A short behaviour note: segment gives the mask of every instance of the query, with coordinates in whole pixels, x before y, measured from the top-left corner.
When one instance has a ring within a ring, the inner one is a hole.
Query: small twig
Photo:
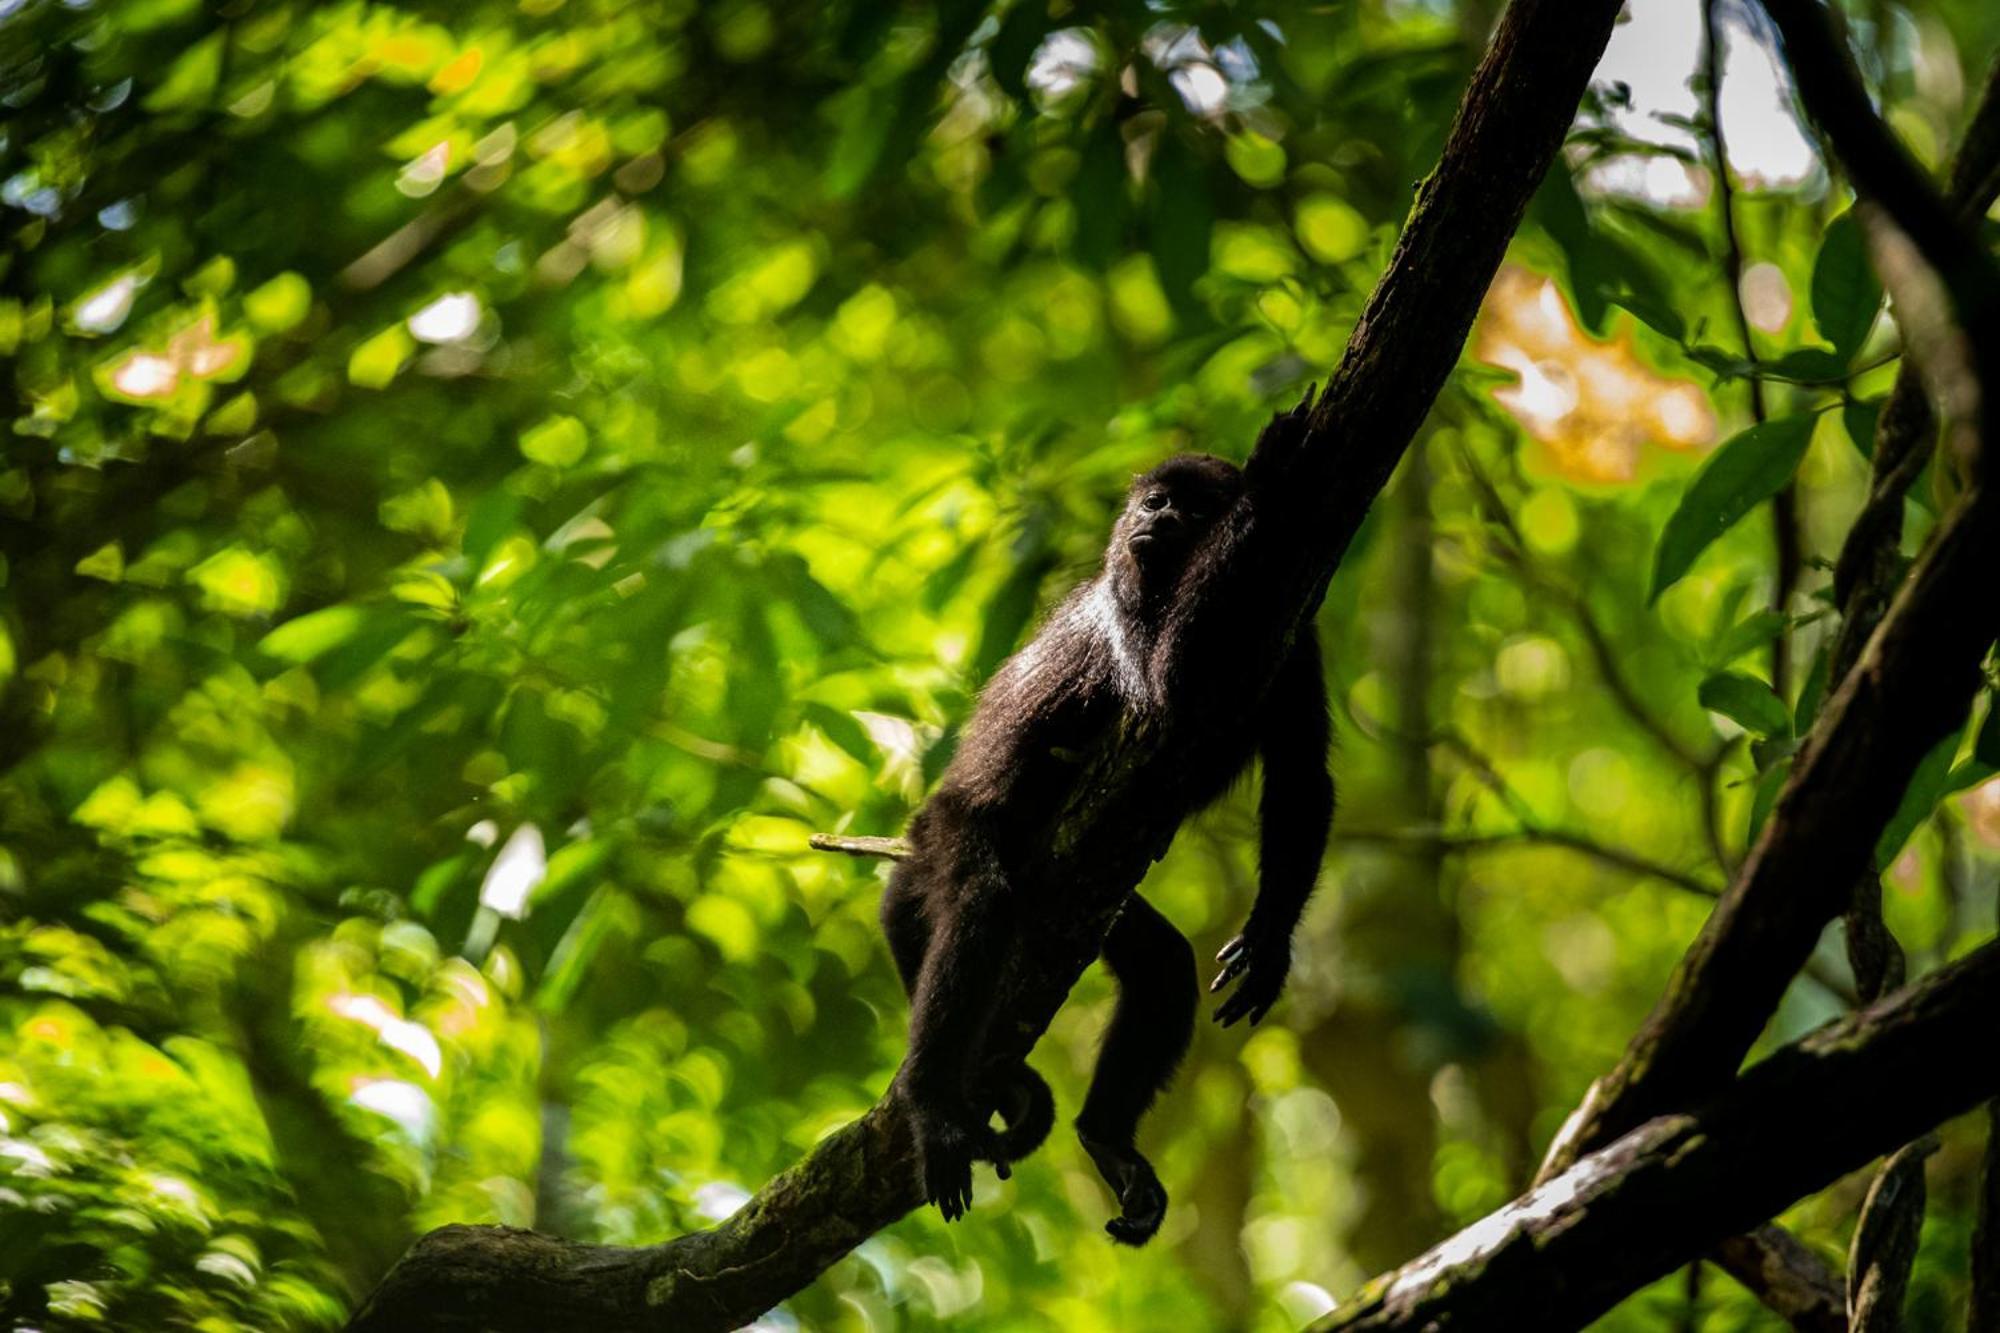
[[[809,845],[816,850],[840,853],[859,858],[868,857],[901,861],[910,858],[912,848],[904,838],[878,836],[855,836],[815,833],[809,837]]]
[[[1562,829],[1527,827],[1507,831],[1458,833],[1422,828],[1336,831],[1337,840],[1428,847],[1447,853],[1478,853],[1532,845],[1544,845],[1566,849],[1634,874],[1656,879],[1697,896],[1713,899],[1720,895],[1720,887],[1656,861],[1597,842],[1587,836]]]
[[[1761,426],[1768,418],[1764,381],[1756,372],[1759,360],[1751,326],[1742,298],[1743,251],[1737,225],[1734,192],[1721,113],[1722,65],[1716,15],[1717,0],[1702,0],[1705,111],[1713,155],[1715,195],[1724,247],[1723,274],[1728,286],[1728,304],[1751,371],[1747,378],[1752,421]],[[1773,598],[1777,612],[1786,615],[1802,568],[1796,485],[1789,479],[1771,500],[1775,541],[1776,585]],[[1771,657],[1772,685],[1782,698],[1787,696],[1790,671],[1788,630],[1783,630],[1772,639]]]

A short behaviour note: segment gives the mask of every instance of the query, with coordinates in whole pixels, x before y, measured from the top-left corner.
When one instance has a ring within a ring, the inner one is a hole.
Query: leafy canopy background
[[[539,0],[503,5],[18,1],[0,6],[0,340],[8,389],[0,517],[0,1310],[26,1326],[329,1328],[416,1233],[445,1221],[497,1221],[634,1244],[701,1227],[874,1098],[902,1053],[903,1001],[875,926],[876,869],[805,851],[808,831],[896,832],[946,759],[977,684],[1093,557],[1127,478],[1179,448],[1241,455],[1272,405],[1333,364],[1481,47],[1493,4],[762,5]],[[1065,1135],[949,1232],[925,1213],[884,1233],[763,1324],[771,1328],[1283,1328],[1514,1192],[1550,1133],[1658,993],[1816,705],[1822,569],[1774,616],[1766,497],[1796,481],[1808,555],[1830,557],[1858,500],[1896,340],[1825,174],[1739,182],[1755,365],[1737,340],[1703,126],[1632,114],[1630,89],[1603,83],[1521,237],[1468,359],[1333,590],[1322,621],[1341,718],[1342,825],[1281,1020],[1248,1037],[1205,1035],[1148,1133],[1179,1205],[1152,1249],[1118,1253],[1096,1233],[1110,1203]],[[1990,935],[2000,808],[1991,708],[1920,780],[1884,847],[1891,924],[1922,966]],[[1987,5],[1868,5],[1855,26],[1897,128],[1939,162],[2000,26]],[[1243,793],[1186,829],[1147,893],[1211,952],[1254,893],[1254,809]],[[1976,1136],[1955,1134],[1938,1163],[1911,1321],[1937,1328],[1959,1307]],[[1093,977],[1037,1057],[1068,1107],[1078,1105],[1107,990]],[[1833,945],[1778,1026],[1789,1037],[1838,1009]],[[1622,1307],[1606,1328],[1665,1328],[1689,1299],[1671,1282]],[[1839,1246],[1859,1183],[1791,1219],[1816,1243]],[[1757,1327],[1747,1296],[1711,1283],[1703,1328]],[[1748,424],[1746,378],[1764,381],[1774,422],[1699,460]],[[1784,633],[1800,668],[1773,682],[1768,645]],[[1938,476],[1911,511],[1917,536],[1952,479]]]

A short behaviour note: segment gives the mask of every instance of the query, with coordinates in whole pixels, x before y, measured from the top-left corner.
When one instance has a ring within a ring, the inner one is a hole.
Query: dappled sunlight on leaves
[[[163,3],[0,5],[0,377],[11,386],[0,500],[0,1312],[25,1327],[332,1329],[418,1231],[454,1220],[532,1226],[586,1241],[645,1244],[710,1225],[881,1095],[904,1050],[907,1001],[876,921],[883,868],[808,850],[811,832],[897,833],[948,761],[978,686],[1094,561],[1130,477],[1181,449],[1242,458],[1270,409],[1331,370],[1426,172],[1484,27],[1436,4],[1096,10],[534,0],[490,10],[372,4],[221,9]],[[1285,1007],[1248,1039],[1206,1033],[1144,1132],[1176,1200],[1162,1242],[1131,1253],[1098,1236],[1110,1200],[1068,1132],[1001,1184],[982,1169],[970,1224],[913,1214],[772,1315],[773,1328],[1292,1328],[1363,1278],[1373,1206],[1460,1225],[1513,1192],[1532,1150],[1651,1004],[1708,900],[1515,835],[1537,820],[1718,876],[1695,782],[1610,693],[1565,594],[1595,611],[1634,695],[1687,744],[1714,738],[1700,683],[1767,650],[1765,534],[1729,533],[1657,614],[1638,591],[1679,479],[1652,452],[1705,448],[1742,395],[1683,372],[1735,373],[1695,332],[1724,318],[1709,238],[1685,212],[1584,191],[1578,227],[1532,219],[1468,357],[1424,435],[1428,489],[1371,517],[1324,607],[1345,829],[1495,838],[1477,854],[1440,853],[1414,887],[1410,848],[1341,841],[1330,858]],[[1989,779],[1916,824],[1893,906],[1940,955],[1988,935],[2000,799]],[[1254,785],[1188,827],[1146,891],[1211,954],[1247,908],[1257,877]],[[1800,337],[1820,227],[1775,186],[1744,287],[1764,338]],[[1111,992],[1093,971],[1036,1053],[1066,1119],[1080,1106]],[[1738,854],[1759,779],[1741,742],[1717,768],[1720,836]],[[1642,159],[1604,103],[1580,123],[1575,173]],[[1816,515],[1848,512],[1863,481],[1848,457],[1800,475]],[[1410,709],[1489,756],[1507,794],[1459,752],[1408,745]],[[1890,81],[1896,99],[1944,133],[1963,108]],[[1986,879],[1947,893],[1946,827]],[[1608,328],[1618,298],[1689,335]],[[1850,282],[1849,341],[1868,338],[1878,293]],[[1970,56],[1993,17],[1962,7],[1952,31]],[[1920,1279],[1938,1309],[1963,1277],[1932,1265]],[[1720,1291],[1712,1322],[1749,1319],[1745,1295]],[[1334,1076],[1359,1067],[1395,1075],[1357,1091]],[[1781,1027],[1825,1016],[1795,995]],[[1926,28],[1925,62],[1961,59]]]

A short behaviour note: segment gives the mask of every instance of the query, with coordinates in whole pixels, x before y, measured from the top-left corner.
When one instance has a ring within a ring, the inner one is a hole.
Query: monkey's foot
[[[972,1200],[972,1164],[975,1159],[1003,1158],[998,1134],[988,1126],[930,1112],[917,1111],[911,1116],[925,1201],[936,1205],[946,1221],[956,1221],[969,1210]],[[999,1169],[1003,1179],[1009,1174],[1003,1163]]]
[[[1156,1234],[1163,1220],[1168,1197],[1151,1164],[1131,1146],[1108,1144],[1080,1134],[1080,1140],[1104,1179],[1118,1196],[1122,1214],[1106,1223],[1105,1230],[1116,1242],[1137,1247],[1144,1244]]]

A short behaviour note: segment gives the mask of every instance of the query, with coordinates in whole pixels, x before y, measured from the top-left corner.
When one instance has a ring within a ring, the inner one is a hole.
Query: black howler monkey
[[[910,856],[894,870],[881,908],[885,932],[912,1002],[909,1048],[895,1085],[913,1124],[925,1197],[954,1220],[970,1206],[972,1161],[992,1160],[1004,1179],[1010,1162],[1039,1146],[1054,1117],[1047,1084],[1023,1062],[995,1081],[981,1056],[999,982],[1014,951],[1034,949],[1036,923],[1063,909],[1064,887],[1043,863],[1055,822],[1092,766],[1086,760],[1143,727],[1164,738],[1132,779],[1179,820],[1222,795],[1256,755],[1262,760],[1260,891],[1243,931],[1222,950],[1212,991],[1237,983],[1215,1014],[1223,1024],[1260,1020],[1279,996],[1289,968],[1291,936],[1317,875],[1333,812],[1328,713],[1316,635],[1309,619],[1294,635],[1270,629],[1264,560],[1283,497],[1259,494],[1259,463],[1276,433],[1297,437],[1305,432],[1306,403],[1267,428],[1247,472],[1210,455],[1179,455],[1136,479],[1095,578],[1071,594],[989,683],[941,784],[909,826]],[[1173,1074],[1190,1041],[1199,988],[1191,944],[1158,910],[1131,892],[1110,927],[1101,948],[1120,993],[1076,1130],[1121,1207],[1106,1229],[1120,1242],[1142,1245],[1159,1229],[1167,1196],[1133,1140],[1141,1116]]]

